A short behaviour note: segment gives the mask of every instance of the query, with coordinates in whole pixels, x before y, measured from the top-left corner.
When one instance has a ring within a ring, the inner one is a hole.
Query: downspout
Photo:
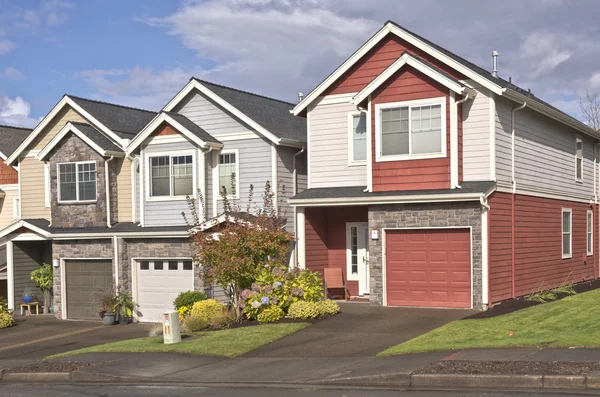
[[[207,158],[206,156],[210,154],[213,150],[214,146],[209,146],[208,150],[205,152],[203,152],[204,170],[205,175],[204,178],[204,186],[202,186],[203,192],[203,197],[204,203],[202,203],[204,209],[207,213],[207,206],[208,184],[208,179],[206,176],[207,171],[206,167],[207,163]],[[203,220],[208,220],[208,217],[206,213],[203,213]],[[212,159],[210,159],[211,171],[211,178],[212,176]]]
[[[520,106],[512,109],[511,114],[511,182],[512,186],[511,207],[511,287],[512,297],[516,298],[515,285],[515,199],[516,191],[515,166],[515,113],[520,110],[524,109],[526,106],[526,101]]]
[[[597,155],[598,147],[600,147],[600,142],[597,142],[594,146],[594,196],[593,219],[593,223],[599,221],[598,216],[600,216],[598,212],[598,189],[599,187],[597,182],[598,172],[598,159]],[[594,258],[600,258],[600,252],[594,248],[596,248],[596,242],[600,237],[600,221],[598,224],[599,226],[593,240],[593,248]],[[600,265],[600,260],[597,260],[594,266],[594,278],[596,279],[598,276],[598,272]],[[592,227],[594,228],[594,224]]]
[[[137,195],[136,184],[135,172],[136,170],[136,161],[135,157],[127,156],[127,159],[129,159],[131,163],[130,170],[131,183],[132,195],[132,218],[131,222],[134,223],[136,222],[137,213],[136,206],[137,201],[136,200]]]
[[[370,132],[370,128],[367,127],[371,121],[369,119],[370,114],[367,108],[357,106],[357,110],[361,111],[360,112],[365,114],[366,119],[366,123],[367,141],[367,162],[369,162],[369,157],[370,147],[371,147],[369,143],[372,138],[372,134],[368,133]],[[368,182],[369,181],[370,175],[369,175],[371,171],[370,168],[369,164],[367,164],[367,180]],[[370,187],[368,186],[367,187],[367,188],[362,191],[364,192],[369,192]],[[369,183],[367,182],[367,185],[369,185]],[[370,97],[369,100],[370,102]]]
[[[480,202],[482,214],[481,220],[482,234],[482,252],[485,256],[482,255],[482,302],[485,306],[483,307],[490,307],[490,278],[489,274],[490,242],[490,221],[489,217],[490,207],[487,201],[487,197],[483,195],[480,198]]]
[[[301,150],[295,153],[293,157],[293,193],[294,197],[298,192],[297,185],[297,174],[296,157],[305,152],[305,148],[306,147],[302,146]],[[298,234],[297,227],[297,210],[294,205],[294,231],[296,238]],[[294,266],[297,267],[298,265],[298,244],[296,243],[294,251]]]
[[[106,200],[107,222],[107,228],[111,228],[111,216],[110,195],[110,190],[109,185],[110,187],[109,178],[109,167],[108,163],[114,159],[114,156],[110,156],[110,158],[109,159],[105,161],[105,172]]]
[[[459,119],[458,115],[459,105],[467,101],[471,97],[466,93],[463,98],[455,102],[456,125],[457,136],[456,137],[457,140],[456,145],[451,147],[451,156],[456,156],[456,171],[451,170],[451,172],[456,172],[456,183],[455,187],[459,189],[463,189],[460,185],[458,171],[459,154],[458,151],[458,127]]]

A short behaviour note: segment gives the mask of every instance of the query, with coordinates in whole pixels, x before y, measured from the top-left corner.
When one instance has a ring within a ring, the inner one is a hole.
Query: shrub
[[[225,306],[221,303],[214,299],[208,299],[202,301],[196,302],[192,307],[190,314],[190,316],[194,316],[199,317],[204,320],[207,324],[211,324],[213,316],[223,311]]]
[[[229,308],[224,307],[221,311],[215,312],[212,317],[210,323],[210,327],[214,329],[226,329],[230,327],[237,322],[237,313]]]
[[[163,324],[161,323],[149,323],[148,328],[148,336],[152,337],[161,336],[163,335]]]
[[[9,313],[3,312],[1,313],[0,314],[0,329],[3,328],[7,328],[13,325],[14,324],[14,320],[12,316]]]
[[[294,303],[289,307],[288,316],[291,318],[305,320],[305,319],[314,318],[318,317],[320,314],[317,302],[298,301]]]
[[[8,309],[8,305],[7,300],[5,297],[0,297],[0,313],[9,313]]]
[[[284,311],[278,306],[270,306],[262,311],[257,317],[257,320],[261,323],[269,323],[277,321],[284,317]]]
[[[189,315],[183,318],[183,330],[186,332],[197,332],[206,329],[209,325],[207,321],[203,318],[199,316],[195,315]]]
[[[187,291],[185,292],[181,292],[176,298],[173,303],[176,310],[178,310],[184,306],[190,309],[195,303],[200,301],[207,300],[207,296],[203,292],[199,291]]]
[[[332,300],[329,299],[317,302],[317,307],[319,311],[319,315],[332,315],[337,314],[340,310],[340,308],[337,302],[336,302]]]
[[[189,308],[186,306],[182,306],[178,309],[177,309],[179,316],[180,319],[182,319],[188,315],[189,313]]]

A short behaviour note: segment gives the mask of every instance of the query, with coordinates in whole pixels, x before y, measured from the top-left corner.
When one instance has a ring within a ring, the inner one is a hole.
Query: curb
[[[412,374],[410,384],[414,389],[425,388],[480,388],[484,389],[488,388],[511,389],[546,389],[553,390],[564,389],[575,390],[577,389],[600,390],[600,376],[584,375],[477,375],[455,374]]]
[[[337,378],[329,379],[325,378],[308,382],[312,384],[329,385],[363,386],[372,387],[384,386],[401,387],[408,387],[411,383],[411,373],[396,373],[394,374],[388,374]]]

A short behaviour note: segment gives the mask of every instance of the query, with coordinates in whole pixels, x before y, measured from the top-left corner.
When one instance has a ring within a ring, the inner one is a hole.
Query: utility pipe
[[[451,156],[455,157],[455,169],[451,170],[451,174],[452,173],[456,174],[455,180],[457,185],[451,187],[461,189],[458,172],[458,163],[459,159],[458,146],[458,127],[459,119],[458,115],[459,105],[465,102],[470,99],[471,99],[467,93],[463,98],[455,102],[456,126],[456,132],[457,130],[456,139],[457,141],[451,145]]]
[[[114,158],[115,157],[111,155],[109,159],[105,161],[105,172],[106,200],[107,222],[107,227],[110,228],[112,227],[110,218],[111,218],[110,194],[110,187],[109,189],[110,184],[109,179],[109,164],[107,163],[111,162]]]
[[[512,297],[516,298],[515,285],[515,200],[516,190],[515,167],[515,114],[516,112],[525,108],[527,104],[524,101],[521,106],[512,109],[511,114],[511,181],[512,185],[511,208],[511,285]]]
[[[293,195],[296,195],[298,193],[297,184],[297,176],[296,157],[300,155],[305,152],[305,148],[303,145],[301,149],[293,155]],[[294,231],[296,238],[298,238],[297,221],[297,210],[294,205]],[[298,243],[296,242],[294,253],[294,264],[297,268],[298,264]]]
[[[203,192],[202,191],[203,200],[204,202],[200,204],[203,206],[204,212],[207,212],[207,207],[208,185],[208,179],[205,174],[204,179],[204,186],[202,186]],[[204,173],[206,174],[207,154],[212,156],[211,152],[213,151],[214,146],[210,146],[206,152],[203,152],[204,169]],[[204,221],[209,219],[206,213],[203,213],[202,217]],[[212,167],[213,165],[212,158],[210,158],[211,172],[211,179],[212,177]]]

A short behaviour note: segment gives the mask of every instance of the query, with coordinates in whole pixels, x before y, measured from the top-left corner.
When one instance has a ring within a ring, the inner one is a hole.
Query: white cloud
[[[550,72],[564,62],[570,59],[572,54],[568,46],[568,40],[565,40],[565,37],[558,37],[554,34],[549,32],[534,32],[525,37],[521,44],[520,49],[522,55],[530,64],[531,73],[534,78]]]
[[[17,45],[13,42],[9,40],[5,39],[1,40],[0,41],[0,56],[3,55],[7,54],[13,50],[16,46]]]
[[[22,80],[25,78],[24,76],[19,70],[12,67],[7,67],[2,73],[2,77],[3,77],[10,80]]]
[[[39,119],[30,118],[31,107],[29,103],[22,98],[18,96],[13,99],[7,96],[0,95],[0,124],[4,124],[28,127],[34,127],[39,121]]]

